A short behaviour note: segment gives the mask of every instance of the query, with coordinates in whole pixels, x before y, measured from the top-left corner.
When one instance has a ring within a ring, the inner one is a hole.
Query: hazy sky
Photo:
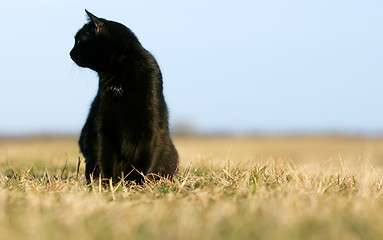
[[[316,1],[253,1],[198,0],[188,1],[46,1],[0,1],[1,38],[0,51],[0,83],[0,134],[63,133],[78,133],[86,118],[89,107],[98,86],[97,75],[90,70],[80,68],[71,61],[69,53],[74,43],[73,36],[86,21],[85,8],[97,16],[123,23],[134,31],[145,48],[155,56],[162,70],[164,78],[165,95],[170,111],[171,124],[188,123],[203,132],[274,133],[331,132],[383,134],[383,1],[320,0]]]

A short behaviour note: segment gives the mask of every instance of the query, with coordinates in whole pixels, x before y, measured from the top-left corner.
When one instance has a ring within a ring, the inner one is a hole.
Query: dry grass
[[[66,138],[12,139],[0,140],[0,239],[193,239],[383,239],[383,153],[383,139],[373,139],[334,137],[265,138],[176,138],[176,144],[181,156],[181,165],[179,173],[173,182],[165,179],[140,186],[132,184],[121,184],[105,188],[96,183],[91,187],[86,186],[83,174],[83,163],[80,169],[80,176],[76,174],[78,151],[75,139]]]

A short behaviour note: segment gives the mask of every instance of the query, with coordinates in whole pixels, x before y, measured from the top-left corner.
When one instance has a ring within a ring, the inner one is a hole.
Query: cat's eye
[[[83,44],[84,43],[84,39],[82,38],[79,38],[75,39],[75,45],[79,46]]]

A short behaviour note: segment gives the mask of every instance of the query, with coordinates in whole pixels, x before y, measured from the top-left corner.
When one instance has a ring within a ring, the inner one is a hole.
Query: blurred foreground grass
[[[174,182],[163,180],[142,185],[125,184],[104,188],[95,183],[90,187],[86,186],[83,174],[84,164],[80,164],[80,175],[76,174],[79,152],[75,138],[33,138],[0,140],[0,239],[383,239],[383,139],[352,138],[335,136],[326,137],[198,138],[176,138],[175,142],[181,158],[180,170]]]

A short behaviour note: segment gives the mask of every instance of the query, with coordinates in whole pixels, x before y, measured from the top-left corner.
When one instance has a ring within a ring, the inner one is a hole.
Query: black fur
[[[178,166],[178,155],[170,137],[168,125],[168,113],[163,94],[162,77],[158,64],[152,55],[144,49],[133,32],[122,24],[98,18],[86,11],[90,20],[78,31],[75,37],[75,44],[70,53],[71,58],[77,65],[92,69],[99,74],[99,88],[96,96],[91,106],[87,120],[82,130],[79,141],[80,149],[86,160],[86,178],[89,183],[92,175],[96,179],[100,173],[103,179],[113,178],[113,181],[118,181],[122,176],[127,180],[141,182],[143,178],[142,174],[146,175],[155,174],[172,177],[176,173]]]

